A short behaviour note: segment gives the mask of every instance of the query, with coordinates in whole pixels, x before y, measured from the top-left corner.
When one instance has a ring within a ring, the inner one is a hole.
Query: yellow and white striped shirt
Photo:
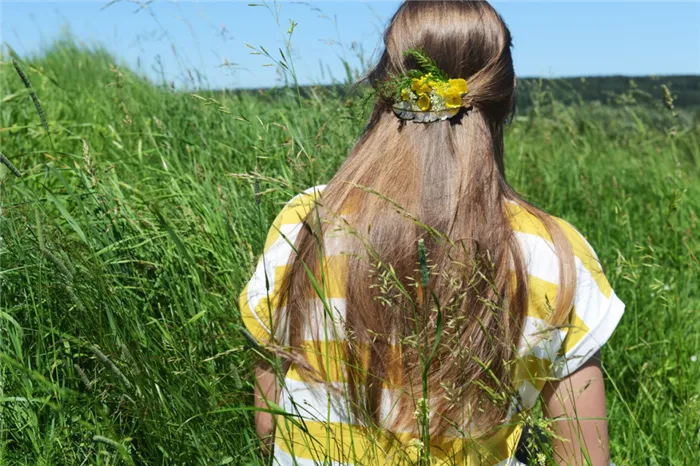
[[[521,434],[520,413],[533,407],[546,380],[564,377],[576,370],[608,340],[623,314],[624,306],[613,291],[592,248],[579,232],[563,220],[555,218],[573,246],[577,276],[575,295],[569,326],[552,330],[545,320],[555,299],[559,277],[559,262],[549,235],[541,221],[515,203],[509,203],[510,220],[522,250],[527,269],[529,302],[515,373],[515,381],[518,395],[513,399],[510,419],[487,438],[474,439],[467,436],[451,435],[431,440],[431,458],[435,464],[481,465],[519,465],[513,456]],[[389,446],[353,419],[344,396],[344,375],[337,341],[342,338],[335,326],[331,332],[320,327],[327,324],[329,308],[333,314],[332,322],[342,322],[345,312],[344,285],[341,278],[346,258],[325,244],[325,282],[324,293],[327,307],[324,313],[321,306],[310,306],[310,313],[317,311],[319,325],[307,332],[306,340],[323,340],[324,357],[331,362],[325,369],[329,384],[306,379],[293,363],[288,371],[278,404],[290,415],[278,415],[274,455],[274,462],[281,465],[346,464],[379,465],[390,464],[412,464],[422,446],[413,432],[399,433],[394,436],[403,447],[399,453],[395,443]],[[280,304],[277,299],[280,283],[305,216],[310,212],[323,189],[322,185],[309,189],[290,200],[278,215],[268,233],[263,252],[252,277],[240,295],[240,307],[244,325],[256,340],[264,344],[270,340],[273,317]],[[385,388],[381,417],[391,416],[390,390]],[[317,364],[317,351],[310,341],[306,345],[311,365]]]

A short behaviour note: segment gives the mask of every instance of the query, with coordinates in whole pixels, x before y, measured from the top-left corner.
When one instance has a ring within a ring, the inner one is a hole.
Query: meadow
[[[335,89],[287,87],[271,92],[185,91],[135,75],[102,49],[82,47],[64,39],[37,56],[17,60],[18,70],[6,52],[0,62],[1,239],[0,378],[0,464],[204,464],[233,465],[264,464],[253,429],[251,366],[255,356],[242,333],[236,298],[251,272],[272,219],[284,203],[302,189],[328,181],[361,132],[368,114],[361,89],[354,94]],[[596,249],[615,291],[628,306],[623,321],[602,353],[606,375],[612,458],[616,465],[700,465],[700,280],[698,215],[700,211],[700,121],[671,108],[673,96],[659,85],[651,94],[628,89],[615,107],[575,101],[564,104],[533,82],[533,105],[520,109],[506,130],[506,164],[509,181],[533,203],[577,226]],[[38,112],[32,94],[41,102]]]

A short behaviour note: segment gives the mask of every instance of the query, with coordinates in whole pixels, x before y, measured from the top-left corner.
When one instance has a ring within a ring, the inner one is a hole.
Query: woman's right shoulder
[[[509,207],[509,218],[522,252],[528,275],[528,289],[530,293],[528,316],[539,317],[548,315],[550,304],[555,301],[559,286],[560,258],[546,224],[559,228],[571,245],[575,275],[575,286],[569,325],[561,328],[561,347],[556,351],[562,355],[553,360],[552,377],[561,378],[572,373],[589,359],[610,337],[623,315],[625,306],[612,289],[597,255],[588,240],[570,223],[553,215],[531,211],[521,204],[511,203]]]
[[[559,229],[564,235],[570,244],[577,276],[577,286],[585,283],[594,284],[608,298],[612,290],[605,276],[603,267],[594,249],[582,233],[566,220],[552,215],[544,213],[537,215],[521,204],[509,202],[508,211],[509,219],[522,253],[528,273],[532,277],[538,278],[544,282],[554,284],[559,284],[560,262],[560,254],[554,244],[550,230],[552,225]]]

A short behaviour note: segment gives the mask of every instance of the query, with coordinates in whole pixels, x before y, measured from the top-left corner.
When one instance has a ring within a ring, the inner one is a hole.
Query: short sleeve
[[[283,322],[275,329],[275,316],[283,306],[279,301],[280,284],[291,256],[296,239],[303,225],[303,220],[314,207],[317,198],[324,186],[310,188],[290,200],[278,214],[268,232],[263,251],[257,262],[254,272],[239,296],[239,306],[243,324],[254,339],[262,344],[269,343],[274,332],[275,340],[284,344],[287,340]]]
[[[581,234],[568,224],[561,224],[572,245],[575,259],[577,278],[572,312],[562,345],[552,366],[552,377],[563,378],[574,372],[593,356],[608,340],[620,321],[625,309],[624,303],[619,299],[610,285],[594,250]]]

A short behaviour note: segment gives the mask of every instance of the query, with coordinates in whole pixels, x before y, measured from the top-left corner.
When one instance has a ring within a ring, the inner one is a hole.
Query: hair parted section
[[[488,3],[480,1],[407,1],[398,8],[384,35],[385,51],[367,79],[375,89],[391,76],[415,67],[407,49],[422,49],[450,77],[466,79],[474,111],[424,125],[407,124],[395,117],[388,100],[378,100],[363,133],[322,194],[319,204],[307,217],[281,285],[280,300],[286,304],[277,321],[288,328],[291,352],[307,350],[309,334],[319,355],[327,355],[325,341],[314,331],[311,276],[320,283],[326,273],[324,251],[341,244],[347,263],[342,275],[345,303],[344,317],[337,323],[344,379],[353,413],[365,423],[393,431],[416,428],[416,401],[423,399],[430,414],[427,420],[431,436],[452,429],[483,433],[504,420],[513,392],[510,361],[514,359],[528,305],[526,265],[508,216],[508,202],[516,202],[545,223],[560,258],[560,285],[549,322],[556,326],[567,322],[572,303],[575,278],[572,247],[551,217],[522,200],[507,183],[504,168],[503,123],[513,110],[515,84],[510,33],[500,16]],[[382,412],[383,387],[400,394],[389,417]],[[423,287],[419,264],[419,240],[423,240],[429,278]],[[318,360],[315,379],[326,380],[325,363]]]

